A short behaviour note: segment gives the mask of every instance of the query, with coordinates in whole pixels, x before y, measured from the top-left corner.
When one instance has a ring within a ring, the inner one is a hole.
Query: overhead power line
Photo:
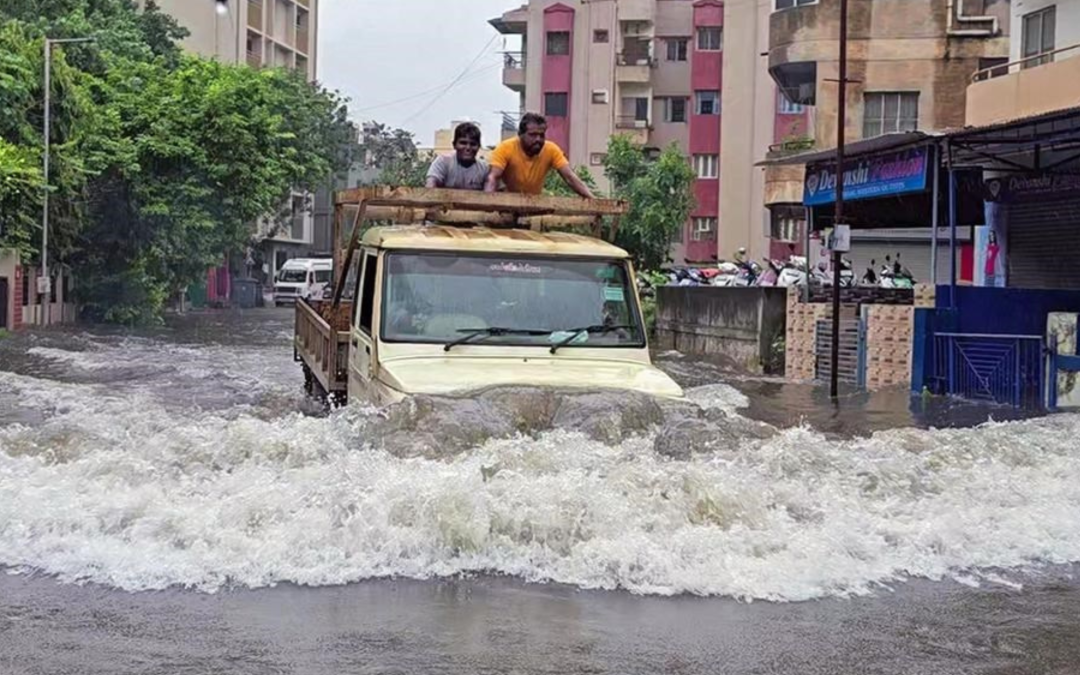
[[[501,35],[497,34],[490,39],[456,78],[452,81],[437,95],[430,100],[416,112],[403,121],[402,125],[407,124],[424,113],[447,93],[461,82],[468,75],[473,66],[487,53],[489,49]]]

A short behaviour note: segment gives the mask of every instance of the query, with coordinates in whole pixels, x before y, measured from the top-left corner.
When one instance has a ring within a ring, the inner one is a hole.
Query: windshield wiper
[[[449,352],[453,347],[468,343],[477,338],[484,338],[496,336],[521,335],[532,336],[549,335],[550,331],[526,329],[516,329],[500,327],[490,327],[486,328],[474,328],[460,329],[456,332],[467,334],[444,345],[444,351]]]
[[[599,334],[603,335],[616,330],[635,330],[637,326],[625,324],[614,324],[612,325],[596,325],[572,329],[559,332],[569,332],[570,336],[563,340],[553,345],[550,349],[550,354],[556,354],[559,349],[569,345],[577,339],[583,334]]]

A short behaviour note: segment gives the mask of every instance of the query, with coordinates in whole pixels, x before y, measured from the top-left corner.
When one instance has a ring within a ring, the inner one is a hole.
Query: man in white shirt
[[[425,187],[471,190],[483,190],[488,171],[488,166],[477,158],[481,145],[481,133],[479,127],[471,123],[463,123],[456,127],[454,134],[454,143],[455,155],[437,157],[429,168]]]

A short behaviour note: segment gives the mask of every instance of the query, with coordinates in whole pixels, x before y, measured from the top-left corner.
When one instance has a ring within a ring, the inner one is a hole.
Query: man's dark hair
[[[476,124],[470,123],[462,123],[455,128],[453,141],[455,145],[460,140],[465,139],[474,140],[478,145],[481,144],[481,130]]]
[[[522,116],[519,126],[519,135],[523,135],[527,133],[529,125],[546,126],[547,122],[545,117],[536,113],[527,113]]]

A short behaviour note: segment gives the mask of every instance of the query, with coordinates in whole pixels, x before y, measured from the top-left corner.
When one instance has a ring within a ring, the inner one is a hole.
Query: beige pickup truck
[[[455,395],[498,385],[630,390],[668,398],[682,397],[680,386],[652,365],[631,262],[625,251],[598,238],[551,227],[582,227],[617,217],[626,207],[613,201],[413,189],[370,188],[342,192],[337,197],[339,230],[351,230],[348,245],[337,260],[334,299],[297,304],[295,356],[303,365],[308,391],[335,399],[388,404],[414,394]],[[362,227],[368,219],[391,224]]]

